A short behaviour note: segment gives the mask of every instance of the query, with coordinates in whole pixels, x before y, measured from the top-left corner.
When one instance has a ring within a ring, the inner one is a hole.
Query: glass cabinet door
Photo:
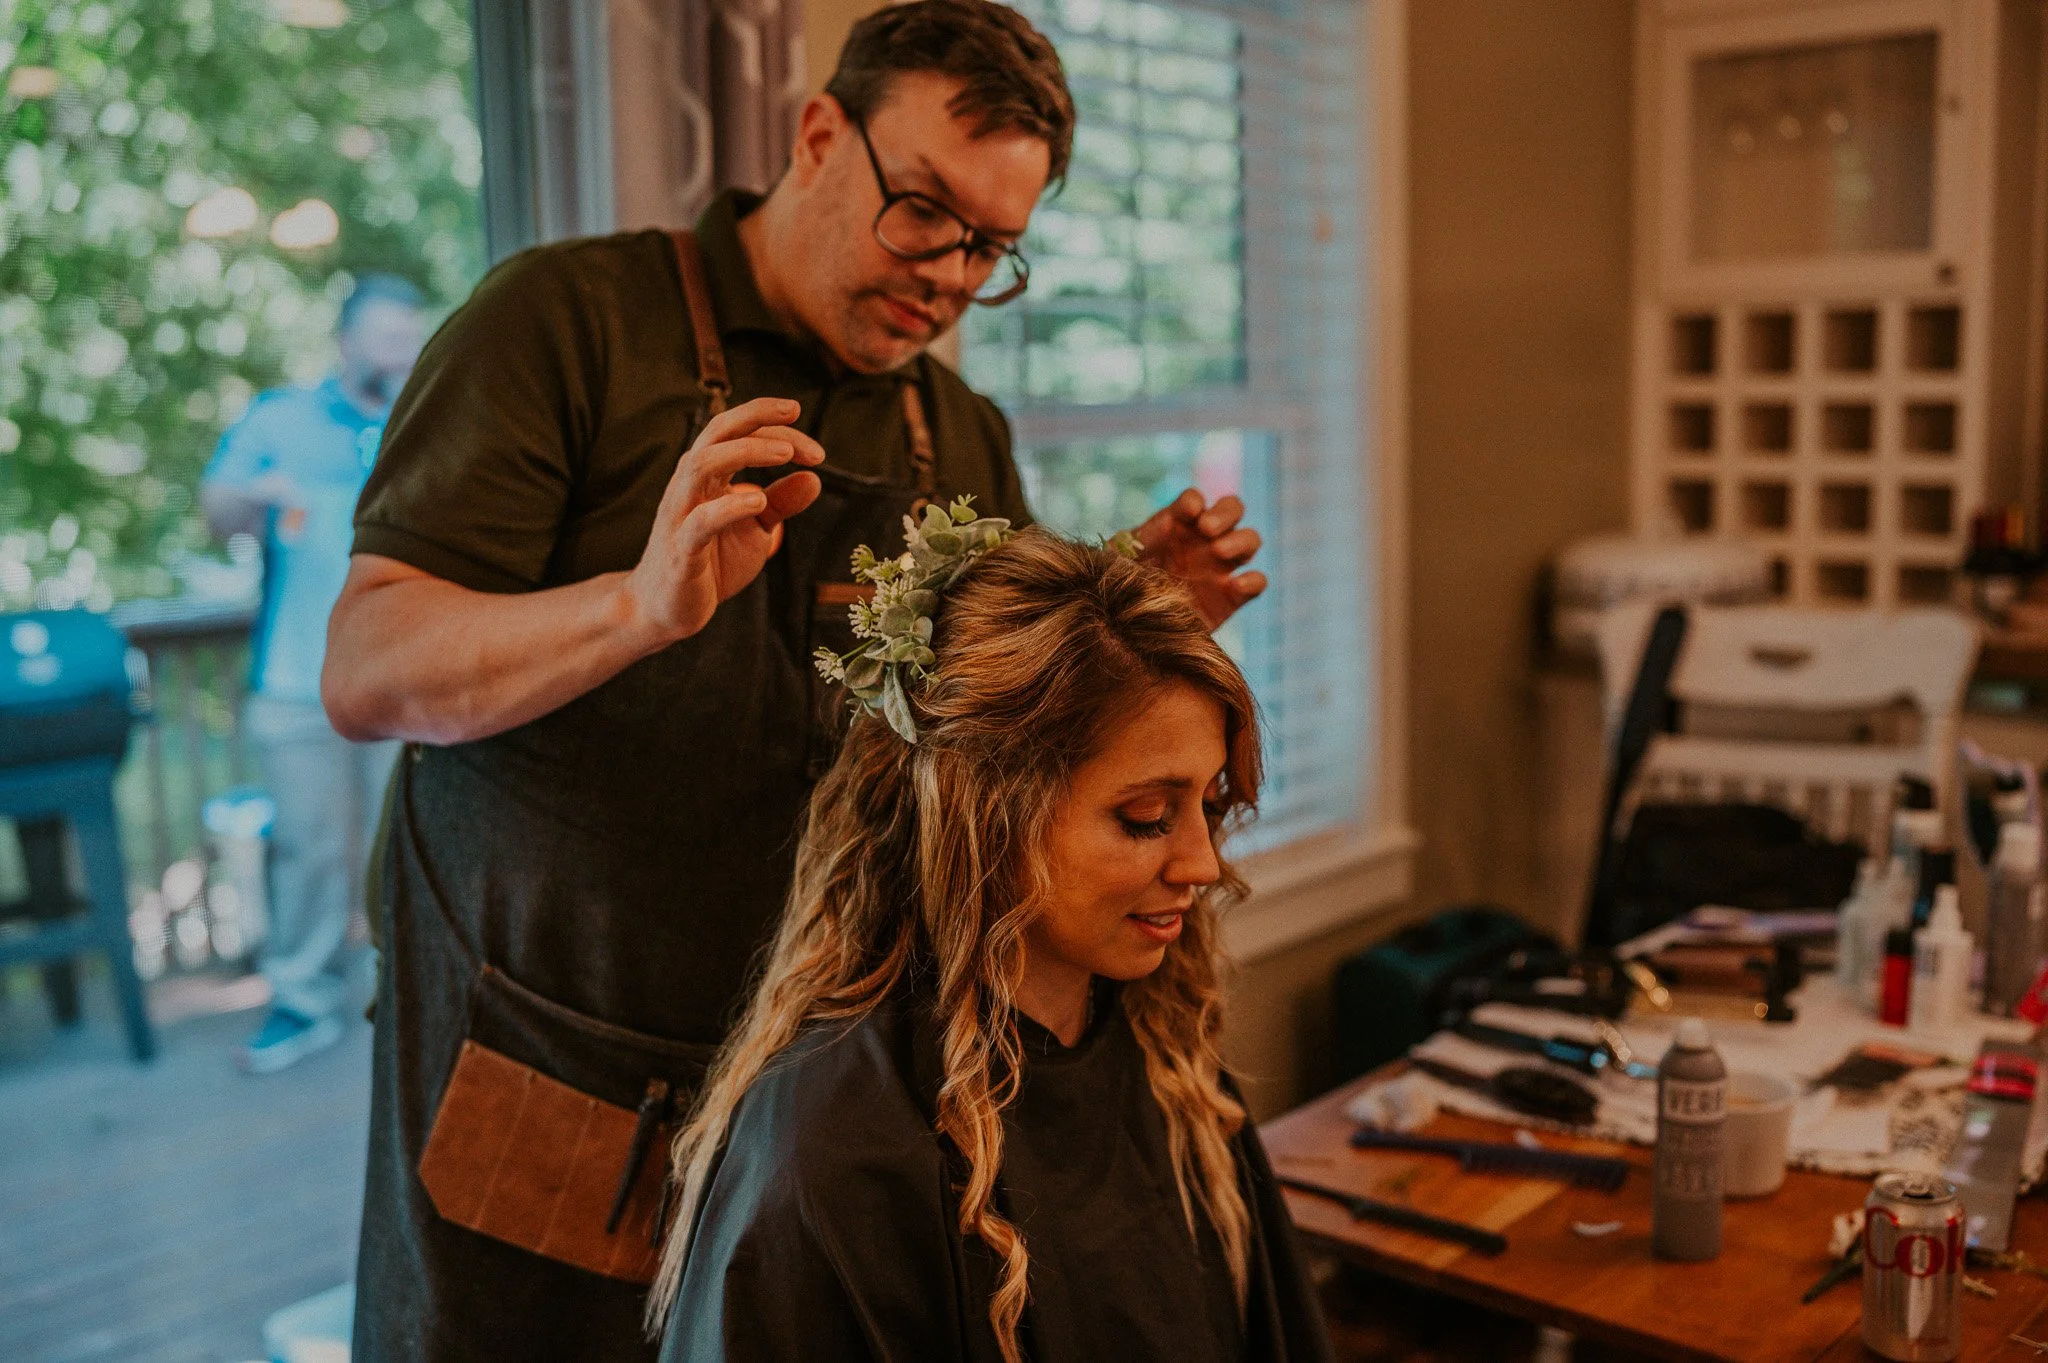
[[[1931,249],[1933,243],[1938,45],[1936,33],[1924,32],[1696,57],[1690,66],[1690,258],[1708,263]]]

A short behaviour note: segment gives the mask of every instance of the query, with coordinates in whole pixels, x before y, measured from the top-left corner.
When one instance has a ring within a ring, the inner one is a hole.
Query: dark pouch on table
[[[1614,895],[1620,939],[1642,933],[1707,904],[1761,911],[1833,909],[1853,890],[1857,868],[1866,851],[1860,844],[1835,842],[1814,836],[1799,817],[1774,807],[1739,803],[1646,803],[1636,810],[1619,849]]]
[[[438,1214],[451,1222],[552,1259],[629,1282],[651,1283],[657,1265],[669,1144],[716,1048],[671,1042],[592,1019],[532,992],[493,967],[484,966],[472,988],[468,1034],[439,1106],[418,1170]]]

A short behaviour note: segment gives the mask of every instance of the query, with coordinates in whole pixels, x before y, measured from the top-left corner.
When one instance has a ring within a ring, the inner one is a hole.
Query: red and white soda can
[[[1879,1176],[1865,1204],[1862,1329],[1865,1346],[1882,1357],[1904,1363],[1950,1363],[1960,1352],[1960,1291],[1966,1245],[1964,1212],[1954,1184],[1930,1174],[1894,1172]]]

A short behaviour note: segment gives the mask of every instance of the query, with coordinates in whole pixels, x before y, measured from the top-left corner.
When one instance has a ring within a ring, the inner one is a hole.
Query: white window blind
[[[1080,116],[1066,187],[1039,207],[1024,246],[1033,270],[1030,291],[1007,307],[971,310],[962,328],[965,376],[1003,405],[1016,426],[1018,463],[1036,515],[1060,532],[1096,537],[1135,525],[1184,486],[1240,495],[1267,543],[1257,561],[1272,586],[1220,633],[1251,681],[1264,711],[1268,781],[1251,847],[1268,848],[1350,821],[1359,814],[1368,716],[1362,493],[1369,424],[1361,383],[1363,164],[1359,133],[1358,0],[1259,0],[1204,6],[1119,0],[1014,0],[1060,49]]]

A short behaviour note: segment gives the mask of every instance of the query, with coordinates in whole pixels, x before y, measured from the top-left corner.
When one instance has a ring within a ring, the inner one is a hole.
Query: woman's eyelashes
[[[1167,814],[1151,819],[1143,819],[1121,812],[1117,815],[1118,821],[1127,835],[1139,839],[1158,839],[1172,832],[1172,820]]]
[[[1167,836],[1175,829],[1177,812],[1170,803],[1156,808],[1149,804],[1115,811],[1115,818],[1125,833],[1136,839],[1155,839]],[[1214,831],[1228,813],[1228,801],[1220,790],[1211,788],[1200,802],[1200,817]]]

